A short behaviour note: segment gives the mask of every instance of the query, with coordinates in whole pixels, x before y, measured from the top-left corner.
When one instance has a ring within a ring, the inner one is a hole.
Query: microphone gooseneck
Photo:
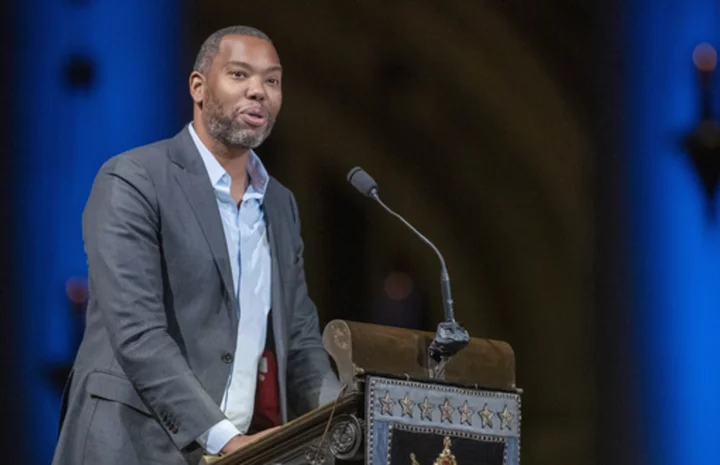
[[[439,259],[441,264],[441,288],[443,300],[443,304],[444,316],[446,321],[455,321],[453,303],[450,287],[450,279],[445,260],[438,248],[426,237],[400,215],[388,207],[379,197],[375,191],[370,197],[380,204],[386,211],[398,219],[410,229],[434,251]]]
[[[437,362],[446,361],[469,343],[470,338],[468,333],[459,323],[455,321],[449,274],[444,257],[435,245],[399,214],[392,210],[380,199],[378,186],[374,179],[360,167],[355,167],[347,174],[347,180],[361,193],[377,202],[385,210],[404,224],[429,246],[435,252],[441,263],[441,288],[445,321],[438,324],[436,335],[429,347],[429,355]]]

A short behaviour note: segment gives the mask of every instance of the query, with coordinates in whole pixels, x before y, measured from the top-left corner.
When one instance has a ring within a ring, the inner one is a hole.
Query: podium
[[[324,346],[336,364],[338,376],[344,388],[337,400],[293,420],[275,432],[230,455],[210,461],[211,465],[301,465],[367,464],[378,465],[518,465],[520,456],[521,390],[516,387],[514,354],[509,344],[499,341],[473,338],[467,347],[454,356],[443,366],[437,366],[427,355],[434,333],[339,320],[327,324],[323,334]]]

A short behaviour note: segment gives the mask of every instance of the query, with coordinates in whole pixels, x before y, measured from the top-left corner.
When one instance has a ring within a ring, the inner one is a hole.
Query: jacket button
[[[229,364],[233,362],[234,358],[232,354],[227,352],[223,354],[221,358],[223,362]]]

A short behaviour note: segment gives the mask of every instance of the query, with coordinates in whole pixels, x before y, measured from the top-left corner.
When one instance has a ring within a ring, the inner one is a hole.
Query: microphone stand
[[[451,294],[449,274],[444,258],[436,246],[400,215],[391,209],[380,199],[376,187],[369,192],[368,196],[380,204],[388,213],[397,218],[433,249],[441,263],[441,287],[445,320],[438,324],[435,337],[429,345],[428,352],[429,361],[433,361],[430,369],[432,379],[440,379],[450,358],[469,344],[470,338],[468,331],[454,318],[453,300]]]

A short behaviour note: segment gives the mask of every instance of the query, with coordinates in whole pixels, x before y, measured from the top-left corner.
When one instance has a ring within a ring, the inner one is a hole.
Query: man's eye
[[[247,74],[243,71],[231,71],[230,75],[237,77],[241,77],[243,78],[247,76]]]
[[[276,78],[271,78],[267,80],[268,83],[272,85],[278,85],[280,84],[280,80]]]

